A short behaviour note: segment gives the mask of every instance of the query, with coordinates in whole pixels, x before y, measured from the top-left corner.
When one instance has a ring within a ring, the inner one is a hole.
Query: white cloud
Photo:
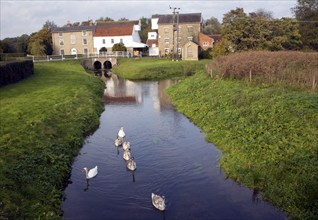
[[[261,8],[273,12],[273,16],[278,18],[283,17],[292,17],[291,8],[296,5],[296,0],[275,1],[255,0],[226,0],[222,1],[218,0],[201,0],[197,1],[181,0],[174,1],[154,0],[147,0],[133,1],[119,0],[115,1],[105,0],[80,1],[48,0],[29,1],[21,0],[1,0],[1,28],[0,39],[19,36],[23,34],[30,34],[39,30],[47,20],[54,21],[58,26],[62,26],[68,21],[74,22],[79,21],[83,21],[89,19],[95,20],[101,17],[109,17],[117,20],[123,17],[132,20],[144,17],[150,18],[154,14],[167,14],[173,11],[169,9],[169,5],[173,7],[180,7],[180,13],[193,13],[201,12],[204,19],[215,17],[221,22],[224,14],[237,7],[242,7],[248,13]]]

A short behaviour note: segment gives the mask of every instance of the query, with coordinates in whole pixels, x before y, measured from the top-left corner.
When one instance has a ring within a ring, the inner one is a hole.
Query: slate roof
[[[94,35],[98,37],[101,36],[105,37],[106,36],[123,36],[132,35],[134,25],[138,25],[139,23],[139,21],[137,20],[135,21],[130,21],[110,22],[103,22],[97,23],[96,29]]]
[[[201,13],[188,13],[186,14],[179,14],[179,23],[200,23],[202,19],[201,17]],[[163,15],[155,14],[157,15],[152,15],[152,18],[159,18],[158,23],[159,24],[169,24],[173,23],[173,15],[171,14]],[[177,23],[177,15],[175,15],[175,23]]]
[[[95,29],[95,26],[88,25],[90,26],[70,26],[70,27],[68,26],[52,28],[51,32],[77,32],[86,31],[84,30],[89,31],[93,31],[94,33]]]

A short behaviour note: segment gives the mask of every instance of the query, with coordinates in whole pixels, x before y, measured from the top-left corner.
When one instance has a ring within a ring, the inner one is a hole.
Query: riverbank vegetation
[[[34,75],[18,83],[0,88],[1,104],[0,119],[1,123],[0,138],[0,219],[49,219],[60,218],[62,213],[60,208],[63,189],[68,178],[72,161],[78,153],[83,141],[83,137],[99,125],[99,116],[103,109],[101,100],[104,84],[98,79],[86,73],[77,61],[69,62],[36,63]]]
[[[132,80],[153,80],[171,78],[177,78],[186,76],[194,74],[196,71],[204,69],[204,64],[207,63],[207,60],[195,61],[172,61],[171,59],[159,58],[146,58],[136,59],[130,58],[132,59],[120,59],[118,65],[111,70],[118,75],[124,78]]]
[[[223,153],[220,164],[229,177],[240,183],[259,191],[262,196],[287,212],[292,219],[315,219],[318,215],[318,155],[318,95],[316,90],[310,90],[311,86],[299,87],[296,82],[307,82],[307,76],[317,70],[316,61],[309,59],[300,63],[291,63],[291,70],[285,62],[285,58],[280,56],[270,58],[278,65],[268,70],[273,71],[269,76],[258,69],[253,69],[251,82],[247,63],[252,63],[253,68],[267,67],[267,60],[259,60],[259,66],[250,58],[243,62],[247,55],[240,58],[228,56],[215,61],[214,65],[220,68],[218,72],[212,72],[205,73],[201,72],[187,78],[180,83],[167,90],[178,110],[186,115],[206,133],[206,139],[216,145]],[[304,70],[307,63],[311,64]],[[313,78],[311,74],[308,81]]]

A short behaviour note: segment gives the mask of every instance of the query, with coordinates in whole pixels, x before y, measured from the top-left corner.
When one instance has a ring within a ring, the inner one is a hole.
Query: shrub
[[[18,61],[4,62],[0,64],[0,86],[2,86],[13,83],[17,82],[33,74],[33,62],[30,60],[26,60],[24,61]]]

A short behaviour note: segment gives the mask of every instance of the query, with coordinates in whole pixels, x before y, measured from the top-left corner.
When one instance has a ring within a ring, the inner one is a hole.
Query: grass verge
[[[49,219],[60,218],[62,214],[60,210],[62,191],[69,174],[72,161],[77,154],[83,142],[83,137],[99,125],[99,116],[103,109],[101,100],[104,84],[98,79],[86,73],[78,62],[61,62],[35,63],[35,74],[29,78],[21,82],[0,88],[0,119],[1,123],[0,138],[0,219]]]
[[[213,80],[204,73],[197,73],[167,90],[177,108],[205,132],[207,140],[216,144],[224,154],[221,160],[221,166],[230,177],[247,186],[259,190],[263,196],[288,213],[291,218],[300,219],[316,219],[318,215],[318,104],[318,95],[288,90],[284,87],[272,86],[264,87],[246,84],[242,81],[220,80]]]
[[[124,78],[132,80],[152,80],[182,77],[194,74],[196,71],[203,70],[205,62],[206,64],[208,60],[196,61],[172,61],[169,59],[149,58],[135,59],[122,59],[118,60],[118,66],[114,67],[112,70],[114,73]]]

